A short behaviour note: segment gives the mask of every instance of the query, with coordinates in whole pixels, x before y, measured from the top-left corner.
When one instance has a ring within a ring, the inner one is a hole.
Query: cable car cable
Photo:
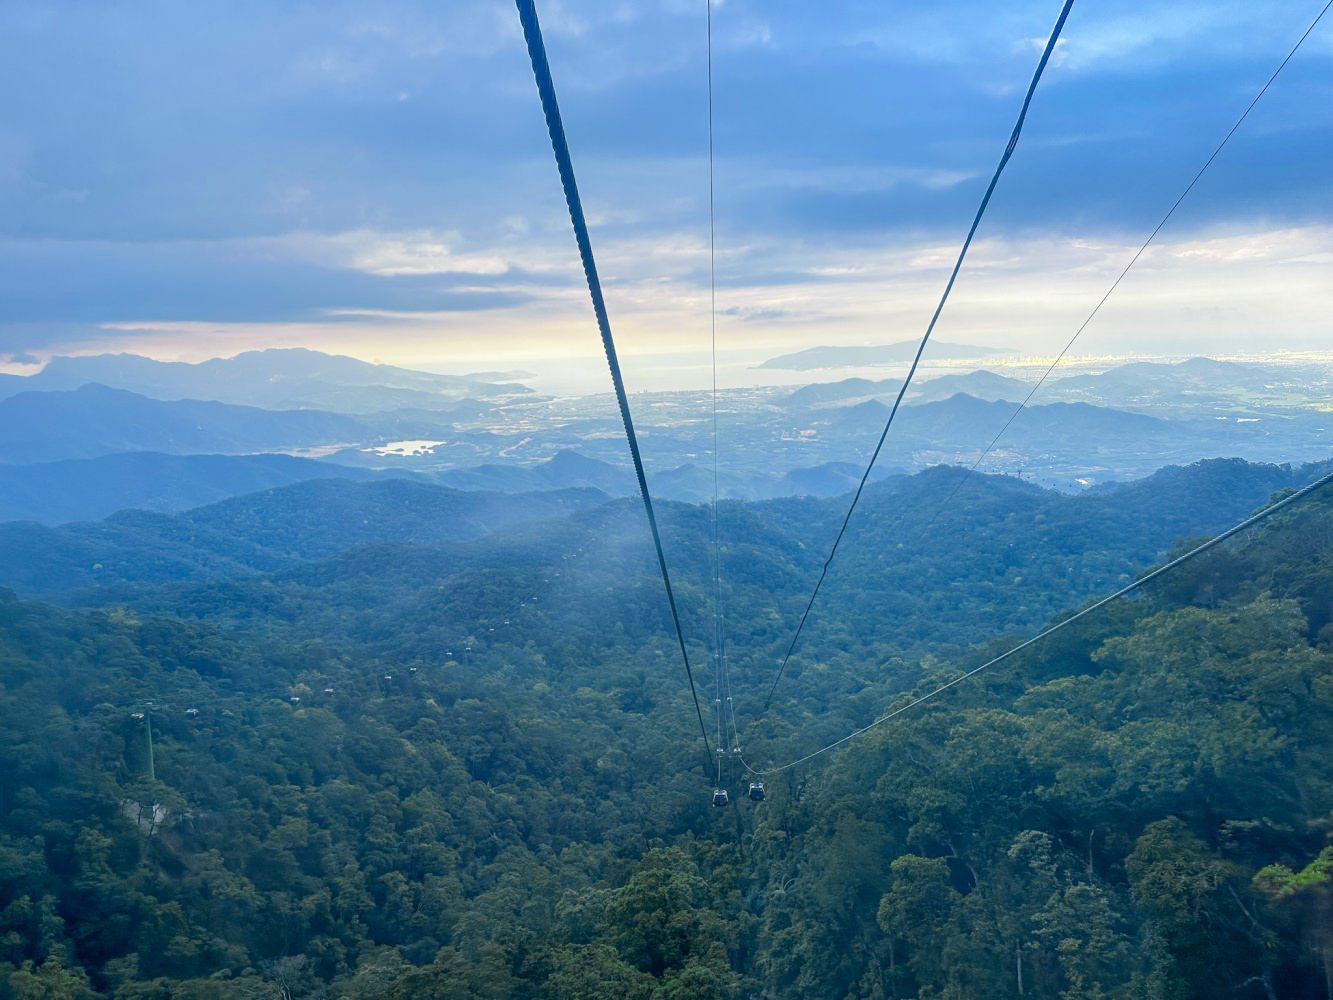
[[[659,531],[596,267],[587,226],[576,183],[571,156],[562,123],[534,0],[515,0],[562,185],[612,380],[656,554],[675,631],[709,764],[705,772],[711,771],[714,755],[705,725]]]
[[[893,710],[868,724],[819,749],[788,763],[764,769],[756,769],[741,757],[742,764],[749,773],[760,777],[788,770],[822,755],[932,699],[1101,608],[1141,588],[1149,582],[1169,572],[1283,509],[1333,483],[1332,471],[1285,497],[1275,502],[1228,529],[1116,591],[1005,651],[999,655]]]
[[[1285,57],[1263,85],[1255,96],[1136,252],[1061,351],[987,445],[981,454],[966,472],[943,503],[938,506],[926,529],[934,524],[943,509],[947,508],[973,474],[1071,349],[1127,275],[1153,242],[1247,118],[1258,103],[1333,5],[1333,0],[1328,0]]]
[[[854,494],[849,508],[822,568],[798,625],[765,700],[763,712],[769,708],[776,688],[796,647],[831,564],[834,558],[907,390],[917,370],[926,347],[952,290],[968,251],[1001,176],[1017,145],[1033,97],[1075,0],[1064,0],[1062,9],[1043,51],[1029,85],[1016,122],[1005,150],[994,172],[969,229],[940,299],[922,337],[911,365],[891,409],[883,430]]]
[[[722,782],[722,759],[727,743],[722,661],[720,539],[718,522],[719,478],[718,390],[717,367],[715,233],[714,126],[713,101],[711,0],[705,0],[706,16],[706,56],[708,160],[709,274],[709,307],[712,386],[711,393],[713,492],[710,515],[712,560],[714,689],[716,697],[717,723],[718,785]]]
[[[710,337],[712,378],[713,493],[711,511],[713,562],[715,686],[718,697],[718,735],[717,740],[718,786],[724,783],[724,760],[740,749],[732,695],[726,639],[726,621],[722,581],[720,520],[718,506],[720,499],[717,351],[716,292],[715,152],[713,64],[712,0],[706,0],[706,50],[707,72],[709,267]]]

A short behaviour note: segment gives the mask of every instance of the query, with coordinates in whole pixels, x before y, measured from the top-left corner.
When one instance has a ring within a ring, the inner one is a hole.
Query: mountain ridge
[[[34,376],[13,376],[0,382],[0,398],[25,391],[70,390],[94,382],[161,400],[202,399],[272,409],[337,409],[354,414],[416,406],[425,409],[449,408],[468,398],[501,398],[532,394],[532,390],[518,382],[495,383],[474,377],[434,374],[301,348],[271,348],[193,363],[161,361],[129,353],[54,357]]]
[[[912,360],[919,347],[919,341],[905,340],[884,345],[862,346],[820,346],[770,358],[755,367],[762,369],[775,369],[800,371],[827,368],[882,365]],[[1005,347],[998,348],[938,341],[931,341],[931,357],[938,359],[951,358],[962,359],[1017,354],[1016,349]]]

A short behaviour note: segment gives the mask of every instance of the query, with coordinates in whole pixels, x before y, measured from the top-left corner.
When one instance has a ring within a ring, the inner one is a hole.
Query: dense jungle
[[[1311,497],[1034,647],[815,760],[765,777],[766,801],[750,802],[740,761],[726,761],[731,807],[710,807],[712,781],[637,507],[588,493],[548,495],[537,519],[472,528],[446,489],[333,481],[265,491],[177,517],[123,516],[53,532],[43,577],[8,537],[0,567],[42,598],[5,593],[0,605],[0,995],[9,998],[618,998],[1322,997],[1328,994],[1333,941],[1333,496]],[[804,755],[946,681],[1324,471],[1212,461],[1072,497],[1003,477],[973,476],[941,510],[964,473],[946,467],[872,486],[861,525],[767,714],[762,697],[839,510],[837,499],[723,503],[718,511],[727,650],[743,759],[758,770]],[[711,701],[709,509],[669,503],[663,514],[705,702]],[[311,488],[342,497],[305,537],[282,530],[282,519],[309,520]]]

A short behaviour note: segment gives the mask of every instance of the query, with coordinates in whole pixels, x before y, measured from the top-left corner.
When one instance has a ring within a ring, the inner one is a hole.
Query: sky
[[[504,0],[337,2],[5,0],[0,18],[0,370],[29,372],[51,355],[126,351],[188,362],[256,348],[302,346],[434,370],[600,364],[600,348],[515,10]],[[1059,9],[1058,2],[712,0],[717,340],[729,357],[762,357],[817,345],[888,343],[920,336],[1018,111],[1023,91]],[[1323,0],[1078,1],[936,337],[1049,357],[1061,348],[1323,5]],[[615,335],[634,372],[651,371],[655,358],[708,351],[710,338],[706,9],[703,0],[537,0]],[[1095,356],[1333,349],[1328,331],[1333,285],[1333,13],[1315,31],[1078,345]]]

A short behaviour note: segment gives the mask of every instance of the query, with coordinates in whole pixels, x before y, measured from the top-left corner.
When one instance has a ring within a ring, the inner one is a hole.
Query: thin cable
[[[932,699],[964,681],[1001,662],[1106,605],[1142,587],[1152,580],[1163,575],[1319,489],[1333,482],[1333,471],[1298,490],[1182,555],[993,658],[931,691],[914,699],[874,721],[815,751],[786,764],[765,769],[755,769],[741,757],[742,764],[749,773],[762,776],[780,772],[807,762]]]
[[[930,320],[865,471],[855,491],[849,508],[828,555],[765,701],[764,712],[769,708],[775,691],[799,640],[816,599],[894,420],[918,367],[925,349],[954,285],[968,251],[1001,176],[1017,145],[1033,97],[1074,2],[1066,0],[1041,56],[1029,85],[1017,120],[1006,148],[996,168],[973,220],[941,297]]]
[[[718,395],[716,319],[715,208],[715,157],[711,0],[705,0],[707,34],[708,146],[710,321],[712,368],[713,495],[712,518],[714,561],[715,625],[715,654],[718,660],[720,703],[718,743],[723,753],[738,749],[739,741],[732,694],[726,638],[726,621],[722,582],[719,506],[720,501]]]
[[[717,744],[724,752],[728,747],[729,740],[724,719],[729,707],[724,681],[724,661],[722,657],[722,544],[717,522],[717,500],[722,495],[718,470],[717,401],[717,204],[713,172],[713,0],[704,0],[705,23],[707,40],[706,61],[708,65],[708,316],[709,344],[712,349],[713,376],[713,655],[716,659],[717,723]]]
[[[1157,225],[1123,269],[1087,317],[1020,404],[1011,414],[980,455],[959,481],[950,495],[936,510],[926,528],[933,525],[944,508],[948,506],[1042,386],[1067,354],[1132,268],[1152,243],[1274,82],[1332,6],[1333,0],[1328,0],[1323,7],[1194,176]]]
[[[574,232],[615,391],[644,507],[648,520],[668,603],[697,716],[708,762],[705,773],[711,770],[714,756],[704,721],[644,468],[615,347],[572,165],[572,161],[560,115],[552,77],[533,0],[516,0],[526,42]]]

